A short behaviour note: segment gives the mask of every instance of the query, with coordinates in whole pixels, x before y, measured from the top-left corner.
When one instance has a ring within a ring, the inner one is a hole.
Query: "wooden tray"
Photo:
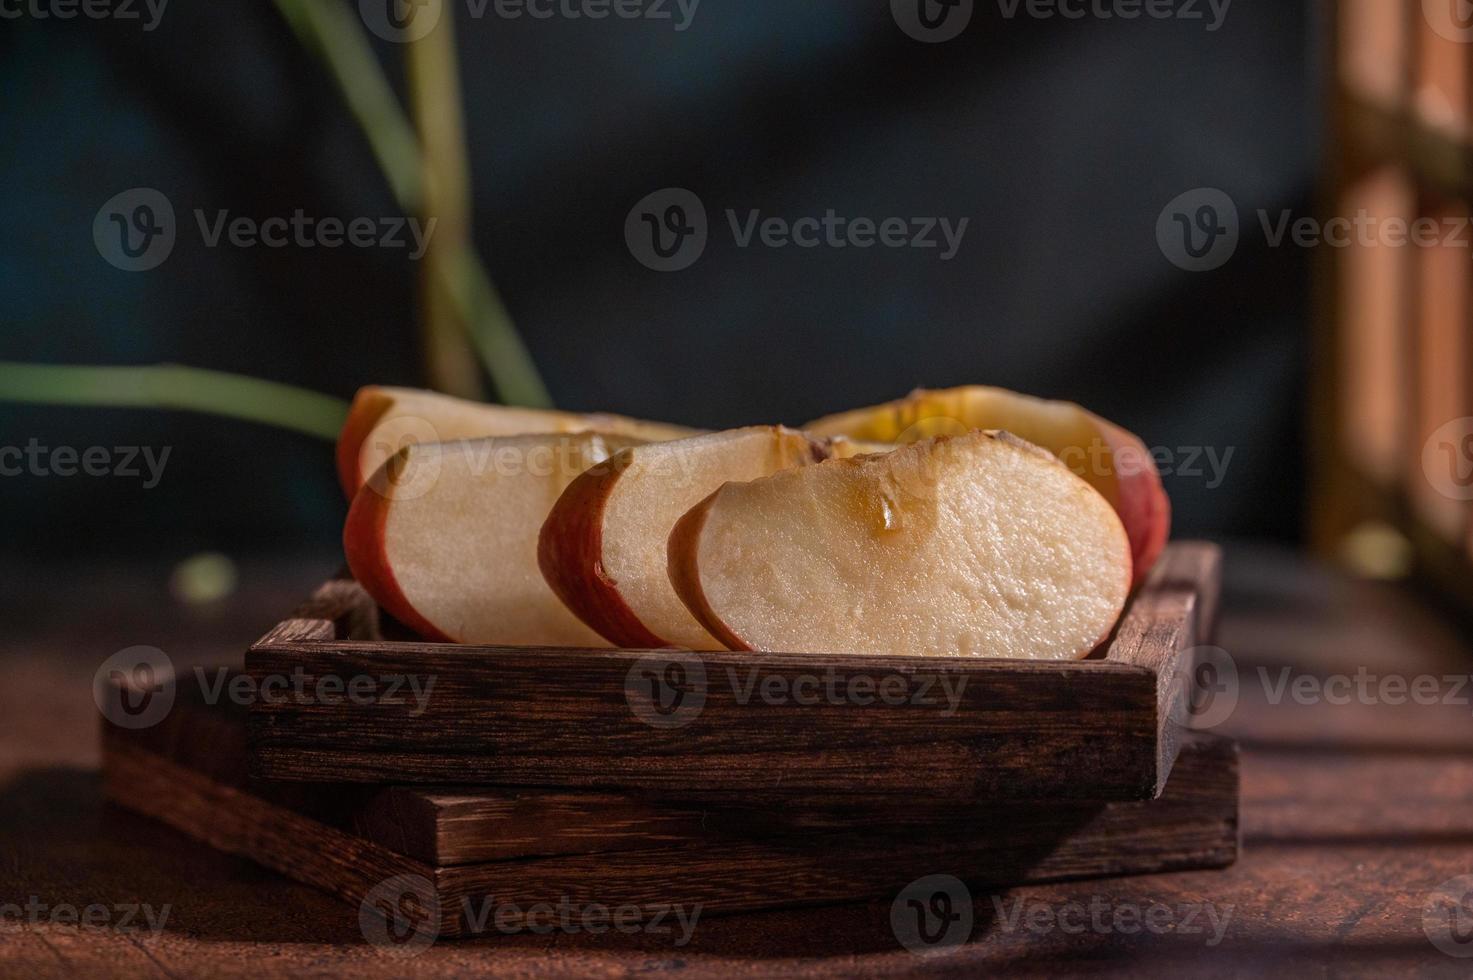
[[[246,655],[246,671],[261,691],[274,682],[277,695],[253,702],[248,724],[251,771],[259,777],[317,782],[445,783],[634,788],[687,799],[860,803],[893,800],[1138,800],[1160,794],[1176,757],[1191,665],[1182,654],[1211,635],[1219,590],[1220,552],[1210,543],[1174,543],[1130,602],[1103,656],[1083,661],[1047,662],[976,659],[461,646],[387,637],[403,634],[350,579],[329,581],[301,610],[268,633]],[[401,677],[414,676],[430,696],[421,703],[389,687]],[[295,672],[309,696],[281,696],[280,685]],[[351,704],[340,694],[360,681],[377,693]],[[321,678],[329,678],[332,698],[311,696]]]
[[[891,897],[918,877],[950,873],[972,885],[997,887],[1052,880],[1226,866],[1238,851],[1237,751],[1230,739],[1188,732],[1170,784],[1161,799],[1134,803],[914,807],[864,811],[783,807],[775,811],[660,803],[628,795],[529,788],[378,787],[255,782],[244,772],[245,712],[226,703],[205,705],[191,683],[182,683],[167,719],[150,729],[127,730],[103,723],[104,791],[108,798],[229,853],[238,854],[356,904],[377,899],[386,880],[411,891],[430,923],[407,923],[447,938],[476,931],[474,915],[492,898],[499,907],[634,905],[652,917],[659,908],[699,908],[702,915]],[[401,908],[397,892],[387,905]]]

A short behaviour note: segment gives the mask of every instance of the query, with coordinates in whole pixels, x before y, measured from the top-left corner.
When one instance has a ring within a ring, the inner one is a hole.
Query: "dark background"
[[[805,419],[901,395],[912,387],[989,383],[1082,402],[1159,446],[1233,448],[1225,483],[1209,490],[1205,477],[1167,477],[1180,533],[1298,540],[1302,511],[1310,258],[1299,249],[1266,247],[1255,211],[1310,213],[1319,151],[1318,29],[1303,3],[1236,0],[1216,33],[1199,21],[1008,20],[983,0],[963,37],[935,46],[908,39],[877,0],[704,0],[683,34],[666,21],[471,20],[456,8],[479,247],[560,407],[608,410],[705,426]],[[319,62],[300,45],[269,2],[173,2],[152,34],[135,22],[0,20],[0,324],[0,360],[109,364],[186,363],[284,381],[348,398],[361,383],[419,384],[415,271],[402,250],[205,247],[193,223],[193,208],[247,215],[387,216],[398,212],[365,142]],[[233,420],[174,412],[0,405],[0,444],[172,446],[160,486],[114,477],[0,478],[5,548],[21,553],[141,553],[167,559],[204,549],[334,548],[343,511],[326,442]],[[735,248],[721,212],[728,207],[780,215],[969,217],[958,257],[942,263],[934,251]],[[637,199],[666,185],[693,189],[712,215],[711,245],[692,269],[663,275],[638,265],[623,243],[623,218]],[[1225,268],[1199,275],[1176,270],[1156,247],[1155,220],[1169,199],[1200,185],[1224,188],[1243,212],[1243,244]],[[179,244],[158,270],[129,274],[105,264],[92,245],[92,218],[111,195],[138,185],[162,190],[179,214]],[[377,51],[397,83],[403,51],[385,42]]]

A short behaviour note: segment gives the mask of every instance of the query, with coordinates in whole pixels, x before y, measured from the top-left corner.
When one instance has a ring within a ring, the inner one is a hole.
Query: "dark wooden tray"
[[[461,646],[390,638],[396,629],[352,580],[334,580],[249,650],[245,669],[258,687],[297,675],[310,693],[325,676],[339,693],[362,681],[385,695],[359,699],[277,696],[255,700],[249,714],[249,757],[253,774],[283,781],[496,784],[639,789],[686,799],[861,803],[890,800],[1139,800],[1160,794],[1177,755],[1190,665],[1182,654],[1211,636],[1219,591],[1220,552],[1213,544],[1173,544],[1130,602],[1103,656],[1082,661],[1040,662],[1006,660]],[[895,703],[761,698],[761,689],[808,692],[836,677],[841,691],[888,691]],[[401,674],[435,685],[423,705],[388,687]]]
[[[1238,852],[1237,751],[1231,740],[1199,733],[1187,734],[1169,787],[1160,799],[1141,802],[846,809],[725,807],[664,803],[622,794],[529,788],[386,787],[263,782],[249,779],[244,767],[245,712],[227,702],[205,705],[192,683],[184,682],[166,719],[149,729],[129,730],[103,723],[104,792],[108,798],[229,853],[238,854],[357,904],[374,899],[386,879],[409,888],[428,921],[404,923],[447,938],[474,932],[472,915],[492,896],[499,906],[634,905],[652,916],[660,907],[700,908],[701,915],[888,898],[919,877],[949,873],[975,886],[1005,886],[1053,880],[1226,866]],[[394,894],[388,908],[405,907]]]

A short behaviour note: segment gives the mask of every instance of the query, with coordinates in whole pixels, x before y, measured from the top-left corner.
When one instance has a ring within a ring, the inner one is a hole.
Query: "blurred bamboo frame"
[[[1473,612],[1473,504],[1434,485],[1426,468],[1424,448],[1435,445],[1442,426],[1473,418],[1473,280],[1464,233],[1462,245],[1404,248],[1365,246],[1320,250],[1313,439],[1317,452],[1312,532],[1315,548],[1328,557],[1341,557],[1373,574],[1409,572]],[[1382,218],[1449,220],[1465,228],[1473,195],[1473,33],[1457,22],[1438,24],[1420,0],[1339,0],[1334,5],[1330,91],[1332,131],[1320,209],[1328,216],[1363,210]],[[1399,549],[1411,560],[1405,565],[1388,557]]]
[[[404,114],[373,51],[364,26],[345,0],[274,0],[278,8],[299,38],[321,58],[366,137],[400,208],[437,225],[423,263],[423,351],[431,386],[450,393],[475,398],[481,386],[469,353],[473,347],[502,402],[533,407],[550,407],[552,399],[470,239],[470,197],[451,5],[444,4],[437,25],[422,38],[409,44],[407,62],[416,126]]]

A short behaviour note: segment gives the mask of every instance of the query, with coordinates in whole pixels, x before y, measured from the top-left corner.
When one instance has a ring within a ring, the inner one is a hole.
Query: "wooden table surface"
[[[0,685],[0,977],[287,975],[618,975],[665,972],[717,976],[1025,975],[1240,976],[1275,970],[1281,976],[1473,975],[1473,928],[1473,913],[1454,919],[1434,897],[1440,886],[1473,871],[1473,692],[1463,686],[1472,660],[1466,643],[1433,616],[1386,588],[1344,581],[1280,552],[1229,548],[1221,643],[1234,657],[1239,681],[1237,707],[1217,729],[1241,739],[1243,857],[1232,869],[1042,886],[973,896],[974,928],[966,945],[921,955],[903,949],[891,931],[889,902],[700,920],[688,944],[675,945],[676,935],[559,933],[438,942],[413,959],[397,958],[363,940],[355,909],[240,860],[220,855],[160,825],[102,803],[91,675],[107,656],[129,645],[156,645],[180,663],[236,663],[244,646],[332,569],[325,557],[246,565],[238,593],[212,608],[184,607],[168,596],[165,568],[119,567],[82,574],[72,567],[0,566],[8,620],[0,656],[7,683]],[[1398,704],[1397,679],[1421,676],[1420,703]],[[139,928],[144,912],[168,909],[161,929]],[[96,905],[91,925],[72,924],[67,911]]]

